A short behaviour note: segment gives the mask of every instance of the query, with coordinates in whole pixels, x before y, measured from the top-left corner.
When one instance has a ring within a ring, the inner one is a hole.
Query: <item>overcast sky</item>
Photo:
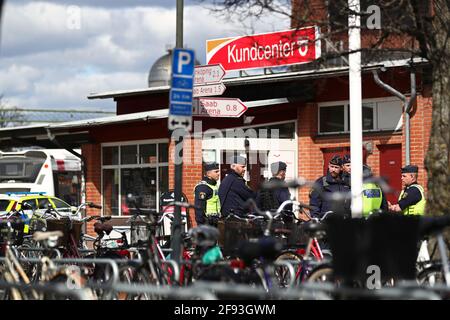
[[[26,108],[51,108],[64,109],[69,108],[113,111],[115,106],[113,99],[89,100],[85,97],[91,93],[142,88],[147,87],[148,72],[155,60],[166,53],[166,47],[175,45],[176,0],[51,0],[45,1],[7,0],[3,10],[1,29],[0,58],[0,91],[8,105]],[[289,29],[289,23],[285,17],[270,15],[259,21],[245,21],[246,28],[240,22],[223,20],[223,15],[217,17],[205,8],[206,4],[195,0],[185,0],[184,23],[184,43],[190,48],[195,49],[197,59],[201,64],[205,64],[205,40],[210,39],[242,35],[254,32],[268,32]]]

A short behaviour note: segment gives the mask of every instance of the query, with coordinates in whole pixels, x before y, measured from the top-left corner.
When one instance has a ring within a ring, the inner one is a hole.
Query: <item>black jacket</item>
[[[274,190],[263,190],[259,191],[257,197],[256,201],[258,206],[261,210],[275,210],[285,201],[290,199],[291,195],[288,188],[278,188]],[[285,206],[285,210],[292,210],[292,204]],[[279,178],[273,177],[268,181],[280,180]]]
[[[236,214],[241,216],[246,214],[250,211],[243,207],[246,201],[251,198],[255,199],[256,195],[246,184],[244,179],[231,169],[221,183],[218,194],[219,196],[221,207],[221,214],[224,218],[229,214],[231,209]]]
[[[321,218],[328,211],[333,211],[336,213],[349,217],[351,216],[350,205],[350,187],[339,177],[335,180],[328,171],[326,175],[316,180],[309,196],[310,198],[310,206],[314,207],[310,212],[313,217]],[[331,200],[332,194],[337,192],[347,198],[340,201],[335,201]]]

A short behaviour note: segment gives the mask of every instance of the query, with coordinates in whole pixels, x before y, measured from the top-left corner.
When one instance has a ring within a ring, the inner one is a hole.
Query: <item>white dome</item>
[[[148,87],[154,87],[165,86],[170,85],[171,76],[172,54],[171,48],[168,53],[158,59],[153,65],[150,70],[148,77]],[[199,63],[196,59],[195,65],[199,65]]]

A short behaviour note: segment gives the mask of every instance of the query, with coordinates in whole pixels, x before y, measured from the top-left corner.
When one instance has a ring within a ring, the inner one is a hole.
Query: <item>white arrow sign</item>
[[[234,98],[200,98],[194,100],[194,104],[193,115],[199,116],[214,117],[239,117],[249,108],[244,105],[240,99]]]
[[[210,65],[205,65],[195,66],[194,71],[194,86],[202,85],[220,82],[225,75],[225,71],[221,64],[214,64]]]
[[[193,89],[193,97],[215,96],[222,95],[227,87],[222,83],[217,83],[219,84],[214,84],[199,86],[194,86]]]

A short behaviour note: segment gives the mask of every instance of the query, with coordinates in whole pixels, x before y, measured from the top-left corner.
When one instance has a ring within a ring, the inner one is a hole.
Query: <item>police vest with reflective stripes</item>
[[[376,210],[380,209],[382,202],[382,193],[381,188],[377,185],[373,183],[364,183],[363,186],[363,216],[366,217],[371,214],[374,210]]]
[[[220,202],[218,194],[219,184],[214,185],[210,184],[209,185],[206,181],[202,180],[199,184],[197,184],[195,188],[199,185],[206,185],[213,190],[213,194],[211,198],[207,200],[206,210],[205,213],[207,216],[210,215],[216,215],[220,213]]]
[[[413,205],[411,205],[405,208],[402,212],[405,215],[422,215],[425,213],[425,209],[426,201],[423,187],[417,184],[413,184],[415,185],[411,185],[408,189],[412,187],[414,187],[418,188],[421,194],[421,200],[417,203]],[[402,198],[405,191],[406,190],[402,190],[402,192],[401,192],[398,200],[400,201]]]

